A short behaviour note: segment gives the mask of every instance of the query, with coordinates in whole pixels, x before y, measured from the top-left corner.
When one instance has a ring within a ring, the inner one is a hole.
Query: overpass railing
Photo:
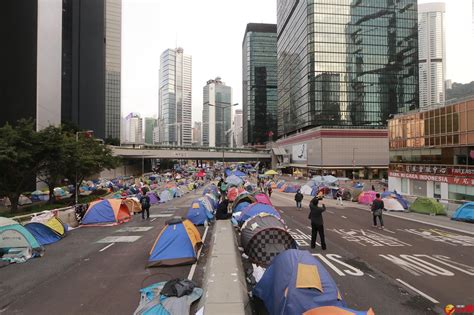
[[[248,153],[270,153],[270,149],[242,148],[216,147],[198,146],[183,146],[161,145],[123,145],[119,146],[114,146],[112,147],[123,149],[142,149],[159,150],[172,150],[195,151],[203,151],[225,152]]]

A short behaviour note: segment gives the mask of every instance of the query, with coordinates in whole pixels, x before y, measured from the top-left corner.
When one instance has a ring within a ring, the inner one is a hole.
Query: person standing
[[[268,189],[268,196],[271,197],[272,193],[272,189],[271,184],[269,184]]]
[[[227,190],[227,186],[226,182],[223,182],[221,185],[220,190],[222,199],[223,201],[226,197]]]
[[[296,206],[298,210],[301,210],[302,206],[302,201],[304,196],[303,195],[300,191],[301,190],[297,190],[297,191],[294,198],[296,202]]]
[[[384,203],[382,199],[381,200],[380,195],[378,192],[376,195],[376,199],[374,200],[372,204],[371,209],[373,216],[373,227],[377,227],[377,218],[379,219],[380,225],[380,229],[384,229],[384,225],[382,216],[384,207]]]
[[[342,198],[343,194],[341,189],[339,188],[336,193],[337,204],[338,203],[341,205],[339,206],[343,206],[343,200]]]
[[[310,205],[310,212],[308,217],[311,221],[311,231],[312,229],[311,238],[311,248],[315,249],[316,243],[317,233],[320,237],[321,245],[322,250],[326,250],[326,246],[324,232],[324,226],[322,214],[326,209],[325,205],[323,204],[319,208],[319,199],[320,198],[316,197],[311,200]]]
[[[150,215],[150,211],[149,213],[150,207],[150,198],[145,193],[140,199],[140,203],[142,207],[142,219],[145,219],[145,211],[147,215],[147,219],[149,219]]]

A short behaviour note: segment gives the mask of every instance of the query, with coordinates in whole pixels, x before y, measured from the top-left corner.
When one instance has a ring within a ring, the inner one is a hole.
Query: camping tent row
[[[341,293],[332,277],[319,260],[312,256],[310,252],[294,249],[289,249],[281,252],[275,257],[260,279],[252,290],[253,296],[258,297],[264,304],[269,314],[290,314],[321,315],[325,314],[342,315],[356,314],[375,315],[372,309],[362,312],[349,309],[346,304]]]
[[[186,218],[191,221],[195,225],[202,225],[206,224],[214,219],[214,217],[217,207],[218,200],[212,193],[208,193],[203,196],[194,200],[193,200],[187,214]]]
[[[67,232],[67,226],[58,218],[50,212],[48,213],[34,217],[32,221],[23,226],[17,222],[11,219],[0,217],[0,260],[11,263],[16,262],[24,262],[29,259],[35,257],[41,257],[44,252],[44,245],[55,243],[65,237]]]

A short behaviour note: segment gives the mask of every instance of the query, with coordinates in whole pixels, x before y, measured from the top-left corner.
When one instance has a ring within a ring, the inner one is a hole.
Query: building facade
[[[204,146],[215,147],[231,147],[231,138],[229,134],[232,130],[232,88],[224,83],[219,76],[215,79],[208,80],[206,85],[203,89],[203,106],[202,125],[203,132],[202,137]]]
[[[202,123],[200,122],[194,122],[194,125],[192,131],[192,144],[195,146],[202,146]]]
[[[124,119],[124,131],[123,133],[124,137],[121,142],[125,144],[144,144],[143,133],[143,120],[138,113],[129,113]]]
[[[418,5],[418,13],[419,73],[420,107],[424,107],[434,105],[443,105],[445,101],[445,74],[446,70],[445,61],[445,27],[444,23],[445,3],[427,3]]]
[[[242,70],[243,78],[242,82],[243,92],[243,140],[244,144],[262,144],[266,142],[270,139],[276,139],[277,129],[277,30],[276,24],[265,24],[249,23],[246,28],[242,46]],[[269,137],[269,133],[274,135]]]
[[[160,61],[159,84],[159,112],[160,144],[186,146],[191,145],[192,139],[192,60],[191,56],[185,54],[181,47],[176,49],[167,49],[162,53]]]
[[[238,148],[243,147],[243,110],[239,109],[236,109],[234,113],[233,122],[233,145],[231,146]]]
[[[145,119],[145,123],[144,142],[146,144],[152,145],[155,143],[154,140],[154,130],[157,126],[157,119],[155,118],[146,117]]]
[[[323,3],[315,0],[307,1],[278,0],[277,9],[278,113],[278,137],[286,136],[315,127],[348,128],[385,128],[389,115],[399,113],[418,108],[418,51],[417,28],[417,8],[415,0],[385,1],[358,1],[349,0],[331,1]]]
[[[389,173],[389,189],[410,195],[432,197],[445,200],[469,200],[474,201],[474,96],[463,100],[457,100],[442,107],[428,109],[397,116],[389,121],[390,168]]]

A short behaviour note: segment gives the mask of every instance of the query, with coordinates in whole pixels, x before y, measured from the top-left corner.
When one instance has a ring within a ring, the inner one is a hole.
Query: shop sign
[[[451,184],[461,185],[468,186],[474,185],[474,178],[463,178],[447,176],[429,175],[398,172],[389,171],[389,176],[394,177],[411,179],[418,180],[441,182]]]

